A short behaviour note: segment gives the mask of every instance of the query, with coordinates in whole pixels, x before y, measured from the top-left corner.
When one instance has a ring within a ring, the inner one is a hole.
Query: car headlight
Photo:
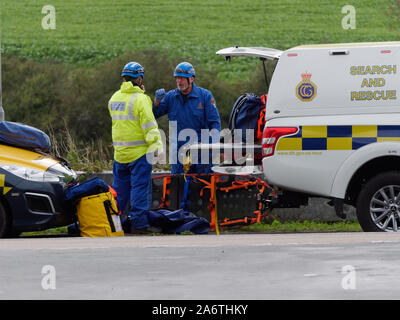
[[[66,178],[70,177],[75,180],[76,176],[76,173],[60,164],[56,164],[49,168],[45,171],[21,166],[13,165],[0,165],[0,168],[5,170],[23,179],[31,181],[41,182],[60,183],[65,187],[67,183]]]
[[[58,163],[48,168],[45,172],[45,178],[48,179],[55,179],[55,176],[59,177],[64,182],[68,183],[77,178],[77,175],[75,171],[60,163]]]

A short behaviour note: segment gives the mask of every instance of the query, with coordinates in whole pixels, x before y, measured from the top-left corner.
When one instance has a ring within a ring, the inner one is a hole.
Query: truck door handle
[[[330,50],[329,53],[331,55],[347,55],[349,54],[349,50]]]

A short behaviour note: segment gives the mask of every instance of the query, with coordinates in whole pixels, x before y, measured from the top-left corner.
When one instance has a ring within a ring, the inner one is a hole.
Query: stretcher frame
[[[205,189],[210,189],[210,194],[209,203],[207,207],[211,217],[210,226],[210,231],[215,231],[219,234],[219,229],[236,227],[258,223],[271,212],[273,201],[276,197],[274,189],[269,186],[265,181],[257,177],[251,176],[240,176],[249,179],[244,181],[233,181],[231,186],[219,187],[218,184],[221,176],[226,176],[226,174],[218,173],[206,174],[211,177],[210,181],[206,181],[204,178],[205,174],[184,174],[185,181],[189,177],[204,184],[204,186],[200,192],[200,196],[202,196]],[[256,209],[249,216],[245,216],[242,218],[223,218],[219,220],[218,217],[217,190],[228,192],[232,190],[247,189],[256,186],[258,191]],[[159,176],[154,176],[153,179],[163,179],[163,185],[161,203],[157,209],[164,209],[169,207],[169,196],[171,193],[169,186],[172,180],[172,175],[161,175]]]

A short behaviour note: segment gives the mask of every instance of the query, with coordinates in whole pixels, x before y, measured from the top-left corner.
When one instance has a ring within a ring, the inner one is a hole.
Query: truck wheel
[[[358,220],[363,230],[367,232],[385,231],[390,232],[397,232],[400,228],[400,172],[396,171],[391,171],[389,172],[382,173],[369,180],[360,193],[357,202],[357,214]]]
[[[3,238],[7,236],[10,230],[10,221],[9,216],[5,210],[3,205],[0,200],[0,238]]]

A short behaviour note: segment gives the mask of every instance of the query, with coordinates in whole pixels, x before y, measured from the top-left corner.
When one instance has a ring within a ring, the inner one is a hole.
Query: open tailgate
[[[232,57],[243,56],[258,57],[264,59],[270,60],[279,59],[282,52],[281,50],[269,48],[259,47],[240,47],[236,46],[222,49],[216,52],[217,56],[218,55],[224,56],[229,61]]]

